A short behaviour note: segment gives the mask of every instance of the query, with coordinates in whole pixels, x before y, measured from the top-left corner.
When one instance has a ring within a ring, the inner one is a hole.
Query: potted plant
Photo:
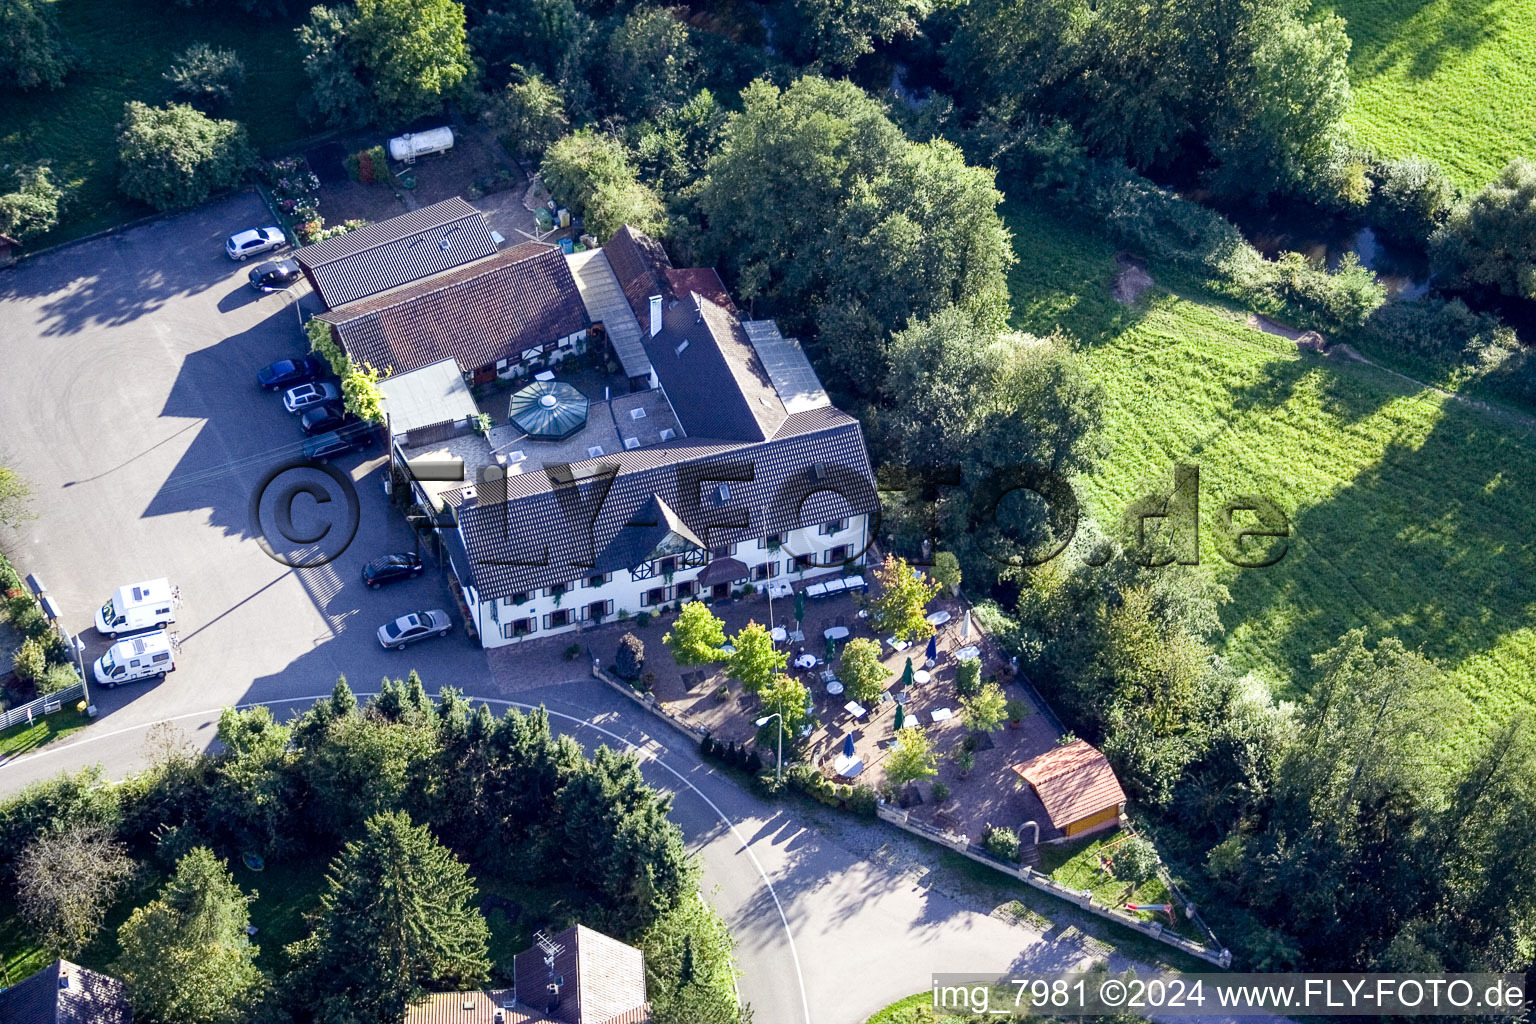
[[[968,778],[975,765],[975,755],[973,750],[966,746],[962,746],[955,758],[961,780],[969,779]]]
[[[1010,729],[1016,730],[1020,728],[1023,717],[1030,713],[1029,705],[1020,698],[1010,698],[1006,704],[1006,712]]]
[[[944,782],[936,781],[931,785],[931,797],[936,807],[941,805],[949,798],[950,792],[949,788]]]

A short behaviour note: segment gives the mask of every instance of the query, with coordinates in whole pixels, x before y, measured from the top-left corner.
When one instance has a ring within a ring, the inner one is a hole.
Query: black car
[[[290,260],[263,263],[251,269],[248,274],[250,285],[255,289],[263,293],[285,289],[298,282],[304,276],[297,262]]]
[[[382,585],[417,576],[424,572],[424,566],[420,558],[412,553],[398,553],[380,557],[366,564],[361,571],[362,580],[370,587],[376,589]]]
[[[318,355],[310,354],[299,360],[279,360],[258,371],[258,385],[268,390],[281,390],[330,375],[330,367],[327,361]]]
[[[360,425],[361,421],[353,414],[346,412],[342,402],[330,401],[307,409],[300,418],[301,428],[306,435],[313,436]]]
[[[373,435],[365,424],[357,428],[345,429],[312,437],[303,443],[302,451],[305,458],[322,463],[328,462],[332,458],[358,451],[368,448],[373,442]]]

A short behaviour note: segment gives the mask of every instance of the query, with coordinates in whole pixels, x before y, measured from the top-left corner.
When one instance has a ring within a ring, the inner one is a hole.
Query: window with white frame
[[[503,638],[512,639],[530,634],[537,630],[537,624],[535,619],[530,617],[513,620],[503,625]]]
[[[770,579],[778,575],[779,569],[779,562],[775,560],[755,566],[752,571],[752,581],[760,581]]]
[[[846,525],[846,521],[842,519],[838,519],[829,522],[823,525],[820,530],[821,535],[832,535],[843,531]]]
[[[641,605],[646,607],[659,605],[665,603],[667,599],[667,587],[657,587],[646,591],[642,594]]]
[[[603,573],[590,576],[584,580],[582,585],[588,588],[592,588],[604,586],[611,580],[612,573]]]

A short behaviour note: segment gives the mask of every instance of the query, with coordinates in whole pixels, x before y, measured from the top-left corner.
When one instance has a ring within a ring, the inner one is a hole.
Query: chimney
[[[67,967],[61,967],[58,979],[58,985],[59,989],[68,989],[70,986],[70,980]]]
[[[649,296],[649,337],[655,337],[662,330],[662,306],[663,298],[659,295]]]
[[[461,489],[461,508],[467,508],[475,506],[477,499],[476,489],[472,486],[467,486]]]

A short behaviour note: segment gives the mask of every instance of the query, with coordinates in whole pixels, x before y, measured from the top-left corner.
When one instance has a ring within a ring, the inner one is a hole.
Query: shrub
[[[564,658],[568,661],[573,661],[581,654],[581,645],[578,643],[572,643],[564,650]]]
[[[1375,187],[1370,206],[1370,218],[1377,230],[1394,241],[1411,246],[1423,246],[1434,231],[1445,222],[1456,199],[1456,191],[1439,166],[1431,161],[1416,156],[1378,162],[1371,172]]]
[[[77,61],[74,51],[63,39],[54,12],[54,4],[45,0],[5,0],[0,6],[0,79],[15,89],[26,90],[42,87],[57,89],[61,87],[66,73]]]
[[[763,768],[763,758],[754,748],[748,755],[743,766],[744,770],[750,774],[755,776],[761,772]]]
[[[931,785],[931,796],[935,804],[942,804],[950,796],[950,789],[945,783],[937,781]]]
[[[338,376],[344,376],[349,368],[349,361],[344,351],[335,340],[331,326],[323,321],[312,318],[306,324],[306,330],[312,350],[326,359],[332,370]]]
[[[1010,722],[1017,722],[1030,713],[1029,705],[1024,701],[1018,698],[1010,698],[1005,705],[1005,714]]]
[[[854,785],[848,797],[848,808],[861,816],[872,818],[877,817],[877,799],[875,791],[867,785]]]
[[[712,756],[713,746],[714,741],[707,733],[700,739],[700,753],[702,757],[707,759]]]
[[[380,372],[369,366],[353,364],[342,377],[340,384],[346,410],[367,423],[382,423],[384,419],[383,396],[376,384],[381,377]]]
[[[558,86],[551,84],[538,74],[514,65],[512,69],[512,81],[491,101],[485,114],[485,121],[506,147],[525,157],[532,157],[541,153],[565,132],[567,125],[564,97]]]
[[[640,682],[640,689],[644,692],[652,692],[657,681],[657,677],[655,673],[651,671],[647,671],[643,675]]]
[[[177,104],[156,108],[134,101],[125,105],[125,115],[118,132],[119,188],[127,195],[162,210],[199,204],[214,192],[235,185],[255,160],[244,130],[237,122],[211,119],[189,105]]]
[[[175,96],[201,105],[206,109],[231,100],[235,91],[245,80],[245,66],[234,51],[214,48],[205,43],[194,43],[173,58],[173,63],[163,76],[171,85]]]
[[[641,674],[645,656],[643,642],[632,633],[626,633],[619,639],[615,662],[615,668],[620,678],[630,681],[637,680]]]
[[[753,786],[762,796],[775,797],[781,794],[790,781],[786,775],[778,774],[772,769],[765,769],[755,775]]]
[[[975,658],[960,662],[957,666],[955,680],[958,694],[963,697],[973,696],[980,691],[980,675],[981,665],[980,660]]]
[[[1010,864],[1018,864],[1020,848],[1019,838],[1013,830],[1005,827],[995,827],[988,825],[985,831],[983,843],[986,850],[995,857]]]
[[[641,611],[635,617],[637,626],[641,628],[648,626],[652,618],[652,613],[649,611]]]
[[[47,668],[47,656],[45,646],[37,639],[29,638],[23,641],[16,651],[13,658],[13,670],[18,677],[25,680],[35,681],[42,677]]]
[[[54,183],[48,166],[38,166],[21,169],[13,177],[13,188],[0,197],[0,232],[24,242],[45,233],[57,225],[59,208],[64,192]]]
[[[1436,272],[1456,287],[1493,289],[1506,295],[1536,300],[1536,161],[1518,158],[1505,167],[1498,177],[1469,201],[1458,206],[1431,239],[1431,260]]]
[[[1112,862],[1114,875],[1119,879],[1137,884],[1144,882],[1155,876],[1159,859],[1154,845],[1147,839],[1138,835],[1122,841],[1114,850]]]

